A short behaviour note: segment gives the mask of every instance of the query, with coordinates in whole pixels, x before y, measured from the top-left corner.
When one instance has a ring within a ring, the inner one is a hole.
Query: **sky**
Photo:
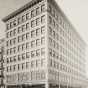
[[[56,0],[59,5],[63,11],[66,15],[67,17],[76,29],[88,46],[88,1],[88,0]],[[19,8],[31,0],[0,0],[0,37],[1,39],[4,35],[5,28],[5,24],[1,21],[1,19],[11,13]],[[86,55],[87,65],[88,63],[88,59],[87,61],[88,55],[87,56],[88,48],[87,46],[86,51]],[[86,70],[87,69],[88,71],[88,66],[88,64]],[[88,76],[88,72],[87,70],[87,74]]]

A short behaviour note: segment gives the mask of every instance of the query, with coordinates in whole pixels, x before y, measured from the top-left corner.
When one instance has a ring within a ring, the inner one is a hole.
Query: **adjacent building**
[[[4,39],[0,39],[0,88],[4,88],[5,87],[4,80],[4,65],[3,67],[4,63],[3,65],[4,61]]]
[[[86,44],[85,43],[72,25],[67,18],[55,1],[56,0],[33,0],[28,3],[16,11],[12,13],[3,19],[6,25],[6,29],[5,33],[6,35],[5,40],[6,38],[5,45],[5,51],[6,56],[4,61],[5,63],[5,71],[6,87],[9,88],[27,88],[31,87],[36,88],[63,88],[67,87],[70,88],[82,88],[86,86],[85,66],[85,61],[86,63],[85,56],[85,48]]]

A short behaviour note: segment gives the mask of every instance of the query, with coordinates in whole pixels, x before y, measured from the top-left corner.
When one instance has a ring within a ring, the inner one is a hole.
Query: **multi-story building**
[[[42,87],[50,88],[54,87],[56,88],[61,87],[61,88],[65,87],[74,88],[78,88],[85,87],[86,83],[85,70],[85,43],[75,29],[61,10],[54,0],[33,0],[28,3],[16,11],[12,13],[3,19],[3,20],[6,24],[6,32],[5,30],[6,36],[6,44],[5,49],[6,53],[5,64],[5,76],[7,88],[20,88],[37,87],[44,88]]]
[[[0,39],[0,88],[4,88],[5,87],[4,80],[4,68],[3,64],[4,58],[4,39]]]

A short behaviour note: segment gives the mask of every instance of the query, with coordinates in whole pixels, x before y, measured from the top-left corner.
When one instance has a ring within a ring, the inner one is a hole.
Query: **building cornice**
[[[43,0],[32,0],[17,10],[13,12],[1,20],[4,22],[5,22],[19,14],[29,8],[30,8],[36,4],[42,1]]]

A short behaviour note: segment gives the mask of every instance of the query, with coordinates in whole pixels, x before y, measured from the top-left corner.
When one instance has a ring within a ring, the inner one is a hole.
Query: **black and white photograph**
[[[88,0],[0,0],[0,88],[88,88]]]

